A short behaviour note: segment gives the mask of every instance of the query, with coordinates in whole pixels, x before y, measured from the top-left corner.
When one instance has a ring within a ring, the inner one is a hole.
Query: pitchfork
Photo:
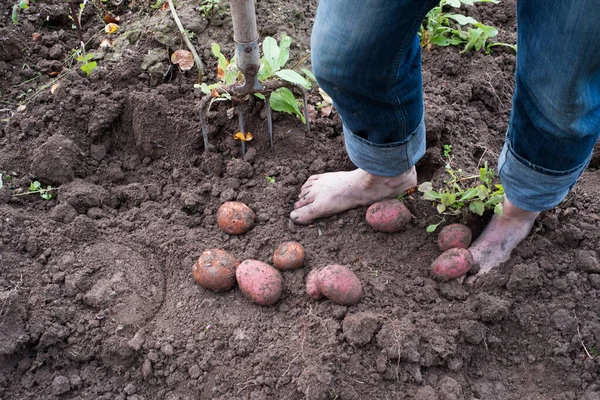
[[[302,87],[288,82],[275,80],[262,82],[258,81],[258,74],[260,67],[260,54],[258,46],[258,35],[254,0],[230,0],[230,4],[234,33],[235,49],[238,68],[244,76],[244,83],[216,89],[218,94],[229,93],[237,110],[239,122],[239,131],[244,133],[244,119],[241,104],[245,96],[261,92],[265,97],[267,125],[268,126],[270,146],[273,150],[273,135],[272,114],[270,104],[270,94],[275,90],[282,87],[299,90],[303,96],[304,110],[307,132],[310,128],[307,104],[307,91]],[[209,152],[208,133],[208,128],[206,120],[207,107],[212,97],[212,92],[202,99],[200,110],[200,115],[205,152]],[[245,142],[242,140],[242,153],[245,154]]]

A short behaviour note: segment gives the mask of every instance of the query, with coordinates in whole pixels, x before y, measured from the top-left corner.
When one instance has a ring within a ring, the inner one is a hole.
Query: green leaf
[[[418,191],[421,192],[426,192],[431,191],[433,190],[433,186],[431,182],[423,182],[420,186],[419,184]]]
[[[19,5],[20,8],[24,10],[27,10],[29,7],[28,1],[26,0],[20,0]]]
[[[278,77],[282,79],[291,83],[298,84],[307,89],[310,89],[311,87],[310,83],[303,77],[295,71],[289,69],[286,69],[275,72]]]
[[[441,198],[441,202],[447,206],[450,206],[455,203],[456,199],[456,194],[452,193],[444,193]]]
[[[206,83],[203,83],[199,85],[197,84],[195,84],[194,87],[198,86],[203,93],[208,95],[209,94],[211,93],[211,89],[209,87]]]
[[[271,108],[275,111],[285,112],[299,116],[304,124],[305,120],[304,115],[301,113],[295,98],[293,94],[289,89],[284,87],[278,89],[271,94],[270,101]]]
[[[461,14],[446,14],[446,18],[447,17],[457,22],[457,23],[461,25],[472,24],[474,25],[479,23],[477,20],[471,17],[465,16]]]
[[[308,77],[308,78],[314,82],[317,82],[315,77],[312,71],[304,68],[300,70]]]
[[[158,8],[162,7],[163,4],[165,0],[157,0],[154,5],[150,6],[154,9],[158,9]]]
[[[439,225],[439,222],[438,224],[434,224],[430,225],[426,228],[426,232],[431,233],[435,231]]]
[[[498,203],[494,208],[494,213],[502,217],[503,207],[502,203]]]
[[[447,0],[446,3],[446,4],[451,6],[455,8],[460,8],[461,4],[461,0]]]
[[[424,192],[423,197],[426,200],[430,200],[434,201],[436,200],[440,200],[442,196],[440,194],[433,190],[429,190],[429,191]]]
[[[291,44],[291,38],[284,34],[279,44],[279,55],[274,69],[277,71],[285,66],[289,59],[289,48]]]
[[[13,5],[11,17],[13,24],[17,24],[18,22],[19,9],[18,4],[14,4],[16,5]]]
[[[260,93],[254,93],[255,96],[260,99],[264,101],[266,99],[264,95]]]
[[[32,191],[38,190],[41,186],[41,183],[38,181],[34,181],[30,183],[30,185],[29,190]]]
[[[438,204],[436,208],[437,208],[438,213],[442,214],[446,209],[446,206],[443,204]]]
[[[485,206],[484,208],[484,203],[480,201],[475,201],[471,203],[470,202],[469,207],[470,211],[480,216],[482,216],[484,212]]]
[[[224,71],[226,70],[227,66],[227,61],[223,54],[221,52],[219,44],[215,43],[212,43],[211,48],[213,54],[218,60],[218,66]]]
[[[477,195],[478,196],[480,200],[485,200],[488,194],[488,192],[487,188],[483,185],[480,185],[476,187]]]
[[[468,188],[463,194],[458,201],[466,201],[472,198],[476,195],[477,195],[477,189],[473,188]]]
[[[90,75],[93,70],[97,67],[97,62],[95,61],[91,61],[93,62],[89,62],[82,65],[81,68],[86,74],[88,76]]]
[[[264,39],[262,48],[263,46],[264,61],[270,66],[273,71],[276,71],[280,68],[277,68],[278,61],[280,54],[280,49],[275,39],[269,36]]]

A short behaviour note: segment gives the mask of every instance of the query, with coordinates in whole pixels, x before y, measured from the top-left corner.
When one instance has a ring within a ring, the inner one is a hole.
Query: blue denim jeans
[[[594,146],[600,134],[600,15],[600,0],[582,0],[578,2],[519,0],[517,5],[518,49],[515,90],[511,117],[504,147],[499,160],[499,174],[509,200],[518,207],[530,211],[540,211],[552,208],[562,200],[588,164]],[[381,176],[396,176],[411,168],[425,153],[425,134],[421,68],[421,52],[417,32],[425,15],[440,0],[320,0],[311,42],[314,73],[320,85],[331,97],[342,118],[347,152],[354,164],[370,173]]]

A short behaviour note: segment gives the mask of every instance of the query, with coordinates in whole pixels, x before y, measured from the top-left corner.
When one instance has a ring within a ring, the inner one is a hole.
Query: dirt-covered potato
[[[320,270],[318,268],[311,270],[306,279],[306,291],[310,298],[317,300],[323,297],[323,295],[320,291],[317,285],[317,277]]]
[[[473,264],[473,258],[469,250],[462,248],[452,248],[442,253],[432,264],[432,272],[435,277],[444,281],[458,278],[466,274],[471,268]]]
[[[297,242],[291,241],[289,242],[285,242],[278,246],[274,253],[273,260],[273,266],[280,270],[290,270],[299,268],[303,265],[305,252],[301,244]]]
[[[248,206],[240,202],[224,202],[219,208],[217,212],[217,219],[219,227],[225,233],[232,235],[237,235],[245,233],[254,226],[255,214]]]
[[[254,302],[260,305],[272,305],[279,299],[282,289],[282,278],[279,271],[266,263],[256,260],[245,260],[237,267],[236,274],[236,278],[239,286],[244,295]]]
[[[345,266],[335,264],[326,266],[320,269],[316,278],[316,284],[320,293],[335,303],[343,305],[354,305],[359,301],[363,294],[362,284],[356,275]]]
[[[456,223],[444,227],[439,234],[438,239],[438,245],[441,251],[443,252],[452,248],[467,248],[471,242],[472,237],[472,233],[470,229],[465,225]]]
[[[221,291],[229,289],[234,286],[236,279],[236,268],[240,262],[232,255],[221,249],[210,249],[203,252],[192,268],[193,277],[198,284],[202,287],[216,291]]]
[[[390,199],[375,203],[368,208],[366,215],[367,223],[374,229],[378,231],[390,233],[402,230],[412,220],[412,215],[410,212],[402,202],[396,199]]]

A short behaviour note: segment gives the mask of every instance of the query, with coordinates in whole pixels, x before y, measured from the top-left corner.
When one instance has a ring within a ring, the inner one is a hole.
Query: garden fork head
[[[238,113],[239,123],[239,131],[244,133],[244,119],[240,104],[244,97],[251,94],[262,93],[265,97],[267,122],[271,149],[273,149],[273,138],[272,115],[270,104],[270,94],[275,90],[281,87],[296,87],[287,82],[273,81],[262,83],[258,80],[258,73],[260,69],[260,52],[258,46],[258,35],[254,0],[230,0],[230,5],[234,31],[234,40],[236,44],[236,58],[238,68],[244,76],[244,83],[216,90],[220,94],[226,92],[232,95]],[[208,129],[205,116],[205,110],[213,94],[208,94],[202,99],[200,114],[205,150],[208,151]],[[307,105],[307,91],[302,88],[306,126],[307,130],[310,129]],[[245,142],[242,140],[242,153],[245,154]]]

